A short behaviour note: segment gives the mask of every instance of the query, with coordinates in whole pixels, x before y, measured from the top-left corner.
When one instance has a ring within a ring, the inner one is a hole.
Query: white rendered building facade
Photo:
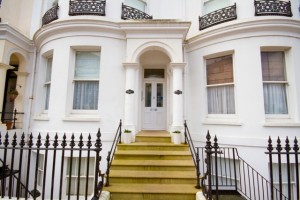
[[[25,0],[2,0],[0,11],[0,112],[11,112],[15,109],[23,114],[18,117],[16,128],[21,132],[32,132],[36,137],[38,133],[44,134],[65,133],[92,133],[101,128],[104,156],[110,147],[118,122],[122,120],[124,129],[132,130],[132,137],[141,130],[183,130],[184,120],[187,120],[195,145],[203,145],[207,131],[218,136],[221,145],[240,147],[240,154],[262,174],[268,178],[268,165],[265,154],[268,137],[293,138],[298,136],[300,131],[300,84],[299,80],[300,70],[298,59],[300,52],[300,17],[298,0],[279,1],[285,9],[279,10],[264,10],[252,1],[233,0],[165,0],[161,1],[149,0],[116,0],[98,1],[98,8],[88,13],[73,6],[79,1]],[[152,19],[133,19],[125,20],[123,4],[142,10],[147,18],[152,16]],[[8,93],[12,89],[17,89],[19,94],[13,103],[9,101]],[[52,6],[51,21],[41,19]],[[220,13],[216,12],[213,19],[206,15],[224,8],[228,8]],[[3,124],[0,130],[5,133],[7,127]],[[5,117],[2,113],[2,123],[6,121]]]

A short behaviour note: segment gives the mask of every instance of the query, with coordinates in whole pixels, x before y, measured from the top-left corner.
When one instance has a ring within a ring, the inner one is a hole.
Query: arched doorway
[[[159,50],[150,50],[145,52],[141,55],[139,60],[141,69],[140,75],[141,79],[141,106],[140,110],[141,122],[141,130],[166,130],[168,121],[167,119],[168,113],[168,90],[169,86],[168,82],[169,78],[167,73],[170,59],[165,53]]]

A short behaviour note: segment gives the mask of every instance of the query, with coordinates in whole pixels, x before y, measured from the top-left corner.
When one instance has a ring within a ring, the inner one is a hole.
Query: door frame
[[[167,118],[168,114],[168,95],[167,86],[167,82],[166,78],[144,78],[142,82],[142,93],[140,109],[141,117],[141,130],[167,130],[167,126],[168,120]],[[164,119],[164,124],[162,128],[152,128],[154,129],[146,128],[144,126],[144,121],[145,117],[144,113],[145,105],[145,84],[147,83],[162,83],[163,85],[163,105],[164,111],[163,115]]]

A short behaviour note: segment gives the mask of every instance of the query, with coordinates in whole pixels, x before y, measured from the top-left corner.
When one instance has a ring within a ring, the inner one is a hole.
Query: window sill
[[[241,122],[237,119],[223,119],[219,118],[221,119],[213,118],[215,119],[207,118],[202,122],[202,124],[207,125],[220,125],[235,126],[242,126],[242,122]]]
[[[292,122],[265,122],[263,125],[263,126],[268,127],[300,127],[300,123]]]
[[[42,114],[41,115],[35,116],[33,119],[37,121],[48,121],[51,119],[47,116],[49,115]]]
[[[99,122],[100,120],[100,116],[96,115],[95,116],[87,115],[83,115],[75,114],[77,115],[72,115],[63,117],[62,121],[63,119],[63,121],[72,122],[72,121],[77,122]]]

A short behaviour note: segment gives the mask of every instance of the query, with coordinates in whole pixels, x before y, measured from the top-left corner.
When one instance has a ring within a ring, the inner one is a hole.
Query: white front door
[[[157,80],[153,81],[145,81],[144,84],[144,96],[142,104],[143,104],[143,123],[142,128],[145,130],[165,130],[166,128],[166,110],[165,89],[165,85],[163,81],[160,81]]]

